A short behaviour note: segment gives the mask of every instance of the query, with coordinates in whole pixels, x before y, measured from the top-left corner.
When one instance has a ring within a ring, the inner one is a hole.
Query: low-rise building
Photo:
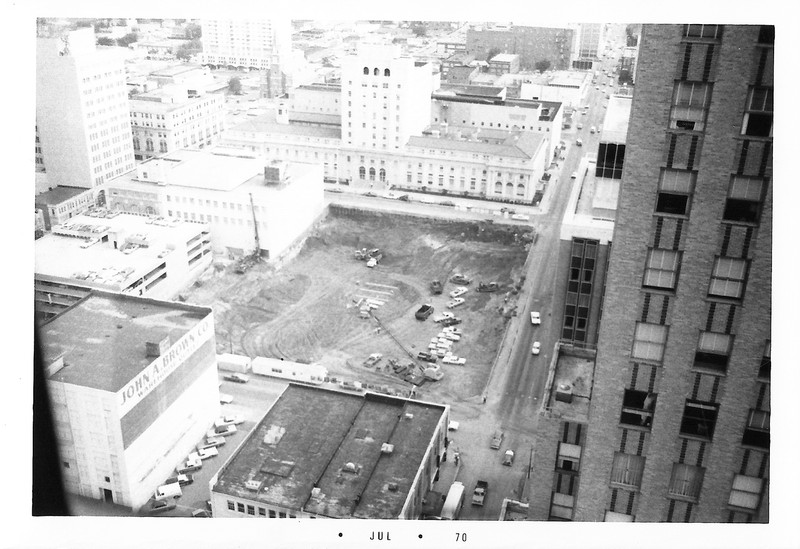
[[[424,499],[435,480],[448,443],[449,406],[368,393],[361,395],[305,386],[290,384],[265,416],[211,481],[211,504],[214,517],[273,518],[321,518],[416,519],[420,517]]]
[[[49,230],[54,226],[61,224],[67,220],[88,210],[94,203],[93,193],[91,189],[72,187],[59,186],[35,196],[35,207],[43,212],[44,230]]]
[[[520,68],[520,56],[515,54],[501,53],[488,60],[488,72],[499,76],[505,74],[511,74],[518,73]]]
[[[211,246],[216,253],[239,256],[253,252],[257,244],[261,255],[267,258],[277,258],[302,236],[322,213],[324,207],[322,167],[309,163],[267,161],[260,153],[219,148],[204,151],[182,150],[140,163],[136,170],[112,181],[108,186],[109,207],[116,210],[153,213],[167,218],[207,224]]]
[[[526,75],[521,83],[520,94],[520,99],[561,102],[566,107],[576,108],[581,105],[591,85],[591,73],[580,71],[555,71],[557,72],[540,75]]]
[[[96,210],[92,210],[53,227],[52,232],[35,241],[35,305],[39,318],[48,318],[60,313],[87,295],[93,289],[164,299],[172,299],[210,265],[212,257],[209,230],[207,224],[158,219],[153,216]]]
[[[218,415],[220,407],[212,309],[119,294],[94,291],[59,316],[40,326],[40,340],[65,492],[137,509],[144,505],[194,447]]]

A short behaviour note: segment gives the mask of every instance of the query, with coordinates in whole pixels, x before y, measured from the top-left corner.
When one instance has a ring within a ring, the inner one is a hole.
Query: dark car
[[[176,508],[176,504],[174,500],[154,500],[147,506],[147,512],[152,514],[165,512],[172,510]]]
[[[408,202],[410,199],[409,195],[405,194],[398,197],[397,200],[404,201]]]
[[[419,352],[417,356],[417,358],[424,361],[433,363],[437,362],[438,358],[430,353],[424,352]]]
[[[175,483],[177,482],[180,486],[184,486],[193,483],[193,475],[189,474],[180,474],[170,478],[164,483],[167,484]]]

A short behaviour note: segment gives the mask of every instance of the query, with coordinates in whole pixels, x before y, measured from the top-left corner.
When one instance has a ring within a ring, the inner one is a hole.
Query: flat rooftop
[[[93,211],[70,219],[35,241],[35,277],[45,280],[69,280],[86,287],[114,291],[120,291],[155,268],[177,246],[183,246],[207,227],[203,224],[185,222],[180,220],[158,221],[145,216],[114,212],[112,217],[95,217]],[[139,244],[126,253],[121,248],[125,239]],[[96,243],[86,247],[87,240],[100,239],[107,235],[109,241]],[[116,234],[120,240],[116,249],[113,243]]]
[[[570,345],[560,345],[552,383],[547,394],[545,406],[553,416],[568,420],[584,422],[588,421],[596,352],[592,350],[577,348]],[[559,391],[571,392],[571,402],[563,401],[556,397]]]
[[[200,65],[178,64],[171,66],[156,70],[151,72],[150,75],[160,77],[173,77],[180,74],[196,71],[203,71],[203,67]],[[184,42],[180,40],[175,41],[171,40],[167,40],[163,42],[176,43]]]
[[[611,95],[606,111],[600,136],[600,143],[613,143],[622,144],[626,143],[629,122],[632,104],[632,95]]]
[[[579,166],[577,179],[571,180],[572,187],[560,229],[560,240],[570,240],[574,237],[598,239],[604,245],[612,240],[621,180],[616,179],[596,177],[596,159],[583,158]]]
[[[502,53],[493,57],[488,63],[510,63],[514,61],[519,59],[519,54],[512,54]]]
[[[401,512],[437,426],[448,407],[370,393],[358,395],[313,387],[290,384],[220,473],[214,492],[333,518],[397,518]],[[383,443],[394,445],[390,454],[382,451]]]
[[[36,195],[35,200],[36,204],[52,205],[59,204],[86,192],[91,189],[83,188],[62,186],[58,186],[54,188]]]
[[[159,342],[169,335],[171,343],[175,343],[211,312],[209,308],[103,292],[92,292],[88,296],[40,327],[40,341],[45,364],[50,364],[63,354],[65,366],[47,379],[112,392],[117,392],[155,359],[146,355],[146,342]]]
[[[304,124],[281,124],[277,122],[274,111],[271,111],[264,115],[258,116],[227,129],[225,133],[238,132],[294,135],[331,139],[341,139],[341,126],[336,127],[326,126],[315,126]]]
[[[543,143],[544,135],[531,132],[494,130],[491,134],[481,131],[477,132],[477,140],[458,138],[453,133],[438,137],[432,135],[414,136],[410,137],[407,145],[413,147],[471,152],[487,155],[492,155],[528,159],[533,158]]]

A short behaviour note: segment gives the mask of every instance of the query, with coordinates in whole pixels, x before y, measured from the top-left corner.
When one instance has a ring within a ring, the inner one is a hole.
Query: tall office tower
[[[619,520],[682,522],[768,522],[771,302],[773,59],[774,26],[644,25],[621,190],[603,306],[591,402],[574,519],[586,521]]]
[[[275,65],[283,67],[288,61],[291,51],[291,21],[287,19],[279,20],[253,19],[205,19],[201,21],[203,41],[202,63],[215,66],[266,70]]]
[[[601,23],[584,23],[579,25],[580,31],[579,37],[578,58],[590,58],[594,59],[598,58],[604,46],[605,25]]]
[[[86,28],[54,36],[38,37],[37,44],[36,124],[50,185],[91,188],[134,168],[134,160],[124,65],[122,58],[115,53],[96,50],[94,29]]]
[[[342,140],[345,145],[363,149],[397,150],[404,146],[412,135],[419,135],[430,123],[431,96],[434,78],[430,63],[416,61],[409,57],[402,57],[400,45],[359,45],[358,55],[345,57],[342,63]]]

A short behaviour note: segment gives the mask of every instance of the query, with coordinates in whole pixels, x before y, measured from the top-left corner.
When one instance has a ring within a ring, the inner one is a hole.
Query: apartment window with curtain
[[[611,483],[628,487],[640,487],[645,461],[645,457],[620,452],[616,452],[612,466]]]
[[[699,496],[705,469],[701,467],[678,463],[674,463],[673,466],[672,474],[668,490],[669,495],[696,500]]]
[[[658,362],[662,361],[668,330],[668,326],[639,322],[637,322],[635,330],[632,352],[631,357],[635,359],[646,360]]]

